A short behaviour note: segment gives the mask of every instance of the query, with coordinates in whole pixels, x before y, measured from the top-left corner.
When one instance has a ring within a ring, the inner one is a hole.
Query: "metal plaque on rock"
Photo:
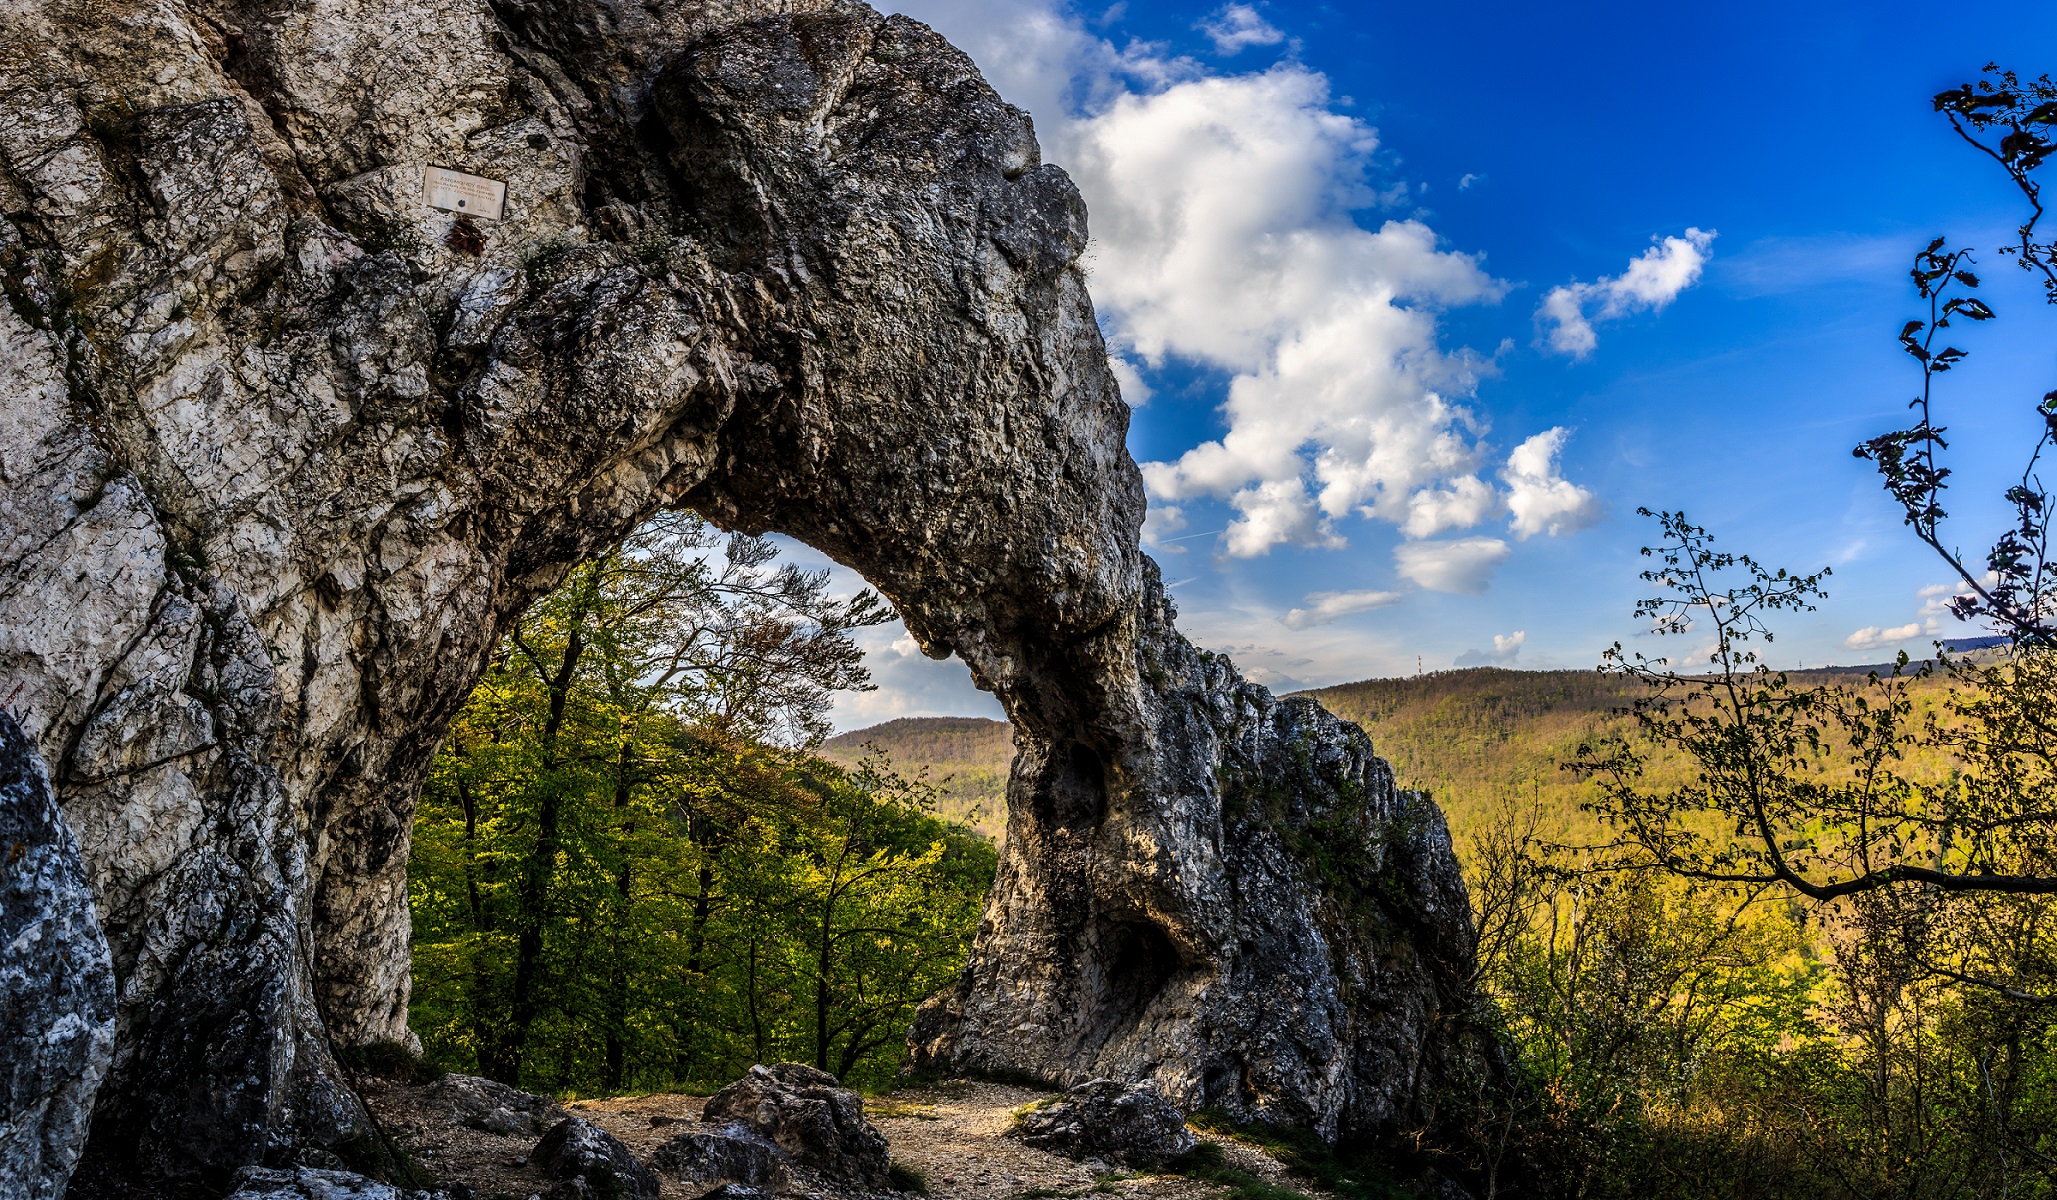
[[[429,165],[425,170],[424,187],[425,200],[430,206],[491,220],[503,219],[506,184],[501,181]]]

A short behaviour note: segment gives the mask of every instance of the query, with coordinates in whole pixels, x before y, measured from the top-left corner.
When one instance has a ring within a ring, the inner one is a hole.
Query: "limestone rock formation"
[[[829,1179],[876,1188],[885,1184],[890,1164],[885,1136],[864,1117],[862,1099],[854,1091],[841,1087],[835,1076],[802,1064],[784,1063],[771,1067],[753,1066],[746,1075],[720,1089],[704,1106],[703,1121],[732,1122],[762,1136],[807,1170]]]
[[[502,630],[574,563],[664,506],[691,506],[732,528],[789,532],[867,575],[931,654],[957,653],[1010,712],[1019,741],[1003,870],[962,986],[924,1016],[920,1052],[932,1061],[1062,1078],[1154,1078],[1168,1097],[1360,1137],[1429,1127],[1493,1064],[1467,1026],[1468,916],[1439,816],[1398,791],[1362,736],[1305,702],[1277,702],[1184,641],[1138,541],[1143,493],[1080,267],[1087,219],[1075,189],[967,59],[920,24],[842,0],[444,0],[15,0],[0,14],[0,685],[50,762],[59,802],[79,841],[120,984],[116,1046],[74,1192],[115,1195],[142,1176],[225,1185],[243,1164],[379,1167],[380,1149],[331,1047],[407,1040],[407,835],[424,770]],[[429,205],[430,166],[505,183],[500,218]]]
[[[53,798],[42,756],[11,715],[0,707],[0,1195],[25,1200],[54,1200],[62,1195],[71,1167],[85,1142],[93,1095],[113,1049],[115,994],[110,960],[77,844]]]
[[[1082,1159],[1092,1157],[1134,1168],[1153,1168],[1192,1149],[1198,1141],[1187,1128],[1184,1114],[1164,1100],[1150,1084],[1133,1085],[1100,1078],[1075,1087],[1053,1101],[1023,1113],[1007,1134],[1035,1147]]]
[[[1474,952],[1468,903],[1442,815],[1425,797],[1398,789],[1364,734],[1306,698],[1275,699],[1172,631],[1166,607],[1145,623],[1136,656],[1157,682],[1139,707],[1146,735],[1131,744],[1137,757],[1099,786],[1024,792],[1024,767],[1017,761],[1006,855],[961,987],[925,1005],[912,1033],[917,1059],[973,1069],[1027,1072],[1064,1083],[1097,1077],[1150,1081],[1186,1111],[1213,1105],[1241,1118],[1307,1127],[1332,1141],[1381,1142],[1413,1129],[1444,1143],[1470,1103],[1505,1078],[1497,1045],[1474,1022],[1469,982]],[[1043,760],[1044,779],[1101,781],[1100,762],[1074,749],[1071,762]]]

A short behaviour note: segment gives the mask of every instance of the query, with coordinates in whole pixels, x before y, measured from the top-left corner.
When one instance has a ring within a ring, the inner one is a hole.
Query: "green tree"
[[[850,630],[891,615],[871,594],[833,599],[825,575],[779,564],[761,539],[720,539],[694,517],[670,514],[573,574],[515,627],[447,738],[422,798],[410,877],[416,931],[414,1024],[438,1062],[528,1086],[616,1091],[633,1084],[715,1080],[767,1057],[813,1057],[824,1028],[838,1069],[864,1071],[898,1035],[893,1023],[957,969],[994,861],[991,846],[928,815],[923,790],[878,769],[848,772],[812,757],[834,691],[867,684]],[[918,915],[885,934],[870,911]],[[822,957],[821,914],[827,914],[829,954]]]
[[[1770,1146],[1770,1158],[1850,1196],[2048,1195],[2053,1186],[2050,1127],[2057,979],[2051,976],[2052,782],[2048,739],[2050,648],[2031,642],[1991,662],[1944,661],[1950,687],[1933,706],[1916,705],[1912,685],[1936,668],[1899,665],[1860,681],[1798,679],[1760,660],[1778,615],[1808,611],[1823,594],[1823,575],[1795,576],[1718,549],[1707,531],[1670,512],[1656,515],[1662,536],[1643,577],[1656,591],[1635,612],[1657,638],[1685,639],[1709,669],[1687,674],[1667,659],[1611,648],[1602,666],[1637,683],[1627,726],[1589,744],[1567,764],[1594,784],[1592,806],[1615,836],[1586,850],[1576,879],[1671,880],[1739,913],[1784,899],[1815,932],[1803,940],[1828,968],[1803,1005],[1780,1022],[1782,1051],[1752,1050],[1731,1031],[1713,1039],[1735,1071],[1711,1136],[1732,1173],[1744,1145]],[[1690,774],[1653,776],[1647,764],[1665,752],[1691,763]],[[1633,1083],[1647,1073],[1604,1065],[1601,1080]],[[1536,985],[1513,979],[1513,990],[1532,996]]]
[[[985,844],[931,819],[936,788],[895,776],[883,759],[875,756],[828,789],[819,808],[801,828],[793,912],[806,953],[799,967],[813,994],[812,1059],[816,1067],[844,1077],[871,1052],[902,1042],[914,1005],[953,980],[963,961],[961,932],[977,921],[984,881],[990,881]]]

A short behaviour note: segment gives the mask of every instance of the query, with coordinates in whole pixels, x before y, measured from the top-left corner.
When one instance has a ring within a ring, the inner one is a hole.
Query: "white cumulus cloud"
[[[1965,626],[1956,616],[1951,602],[1973,595],[1972,589],[1961,582],[1926,586],[1918,591],[1917,598],[1923,601],[1919,611],[1924,633],[1938,635],[1952,629],[1975,635],[1986,632],[1983,628]],[[1989,572],[1987,578],[1989,584],[1997,580],[1997,576]]]
[[[1689,227],[1682,236],[1667,236],[1633,260],[1621,275],[1557,287],[1547,293],[1538,311],[1538,320],[1552,326],[1547,337],[1552,350],[1583,359],[1598,345],[1594,324],[1642,311],[1659,311],[1700,278],[1716,233]]]
[[[1187,519],[1183,511],[1177,506],[1158,504],[1150,504],[1146,509],[1140,540],[1143,545],[1151,547],[1161,547],[1169,535],[1176,534],[1187,526]]]
[[[1147,403],[1153,392],[1134,365],[1118,355],[1109,355],[1108,362],[1125,402],[1132,407],[1139,407]]]
[[[1285,40],[1285,34],[1269,23],[1249,3],[1230,3],[1219,9],[1196,27],[1213,41],[1218,52],[1224,55],[1233,55],[1251,46],[1279,44]]]
[[[1902,626],[1887,628],[1870,626],[1857,630],[1844,639],[1844,647],[1859,650],[1873,650],[1893,646],[1913,639],[1924,631],[1920,623],[1910,623]]]
[[[928,21],[969,51],[1002,94],[1033,112],[1047,157],[1070,171],[1092,211],[1091,285],[1125,393],[1136,404],[1148,396],[1140,370],[1178,358],[1228,375],[1223,433],[1168,461],[1141,464],[1154,506],[1173,508],[1204,498],[1225,502],[1234,514],[1218,545],[1232,557],[1254,557],[1282,545],[1341,548],[1350,517],[1389,521],[1415,540],[1467,529],[1505,513],[1518,495],[1542,532],[1571,532],[1598,510],[1590,495],[1547,471],[1495,485],[1482,421],[1467,407],[1492,358],[1442,344],[1438,313],[1452,306],[1497,303],[1509,289],[1473,255],[1446,248],[1419,218],[1366,219],[1365,213],[1403,201],[1408,189],[1375,179],[1375,129],[1331,107],[1327,77],[1296,62],[1233,75],[1143,42],[1120,48],[1093,34],[1062,0],[900,0],[892,6]],[[1225,52],[1283,37],[1252,4],[1237,2],[1216,10],[1204,26]]]
[[[1325,80],[1289,64],[1256,75],[1194,79],[1154,93],[1125,96],[1083,126],[1075,171],[1093,209],[1097,241],[1092,286],[1117,342],[1153,363],[1170,354],[1233,371],[1225,414],[1229,431],[1170,462],[1144,464],[1146,483],[1165,501],[1213,495],[1237,510],[1225,547],[1235,556],[1258,555],[1279,544],[1340,546],[1334,523],[1352,512],[1406,521],[1414,492],[1443,485],[1471,495],[1477,455],[1471,417],[1457,401],[1470,392],[1484,363],[1475,354],[1445,352],[1438,343],[1434,306],[1497,300],[1503,289],[1472,257],[1440,249],[1434,232],[1417,221],[1388,221],[1373,231],[1351,220],[1351,206],[1364,200],[1365,161],[1377,142],[1368,126],[1327,110]]]
[[[1398,571],[1404,577],[1429,590],[1450,593],[1479,594],[1485,591],[1493,571],[1509,554],[1510,546],[1499,538],[1474,537],[1445,541],[1402,542],[1394,551]]]
[[[1424,538],[1449,530],[1468,528],[1494,516],[1504,509],[1506,501],[1497,491],[1474,475],[1464,475],[1443,484],[1422,488],[1408,497],[1405,517],[1400,526],[1409,537]]]
[[[1500,478],[1510,487],[1505,503],[1512,517],[1510,529],[1521,541],[1542,532],[1556,537],[1590,526],[1604,514],[1604,507],[1593,493],[1568,481],[1560,476],[1557,461],[1570,432],[1558,426],[1524,440],[1509,456]]]
[[[1458,667],[1487,666],[1511,666],[1516,662],[1526,639],[1526,632],[1518,630],[1510,634],[1492,636],[1493,648],[1489,651],[1477,649],[1466,650],[1456,658],[1454,665]]]
[[[1392,605],[1404,599],[1403,593],[1389,591],[1360,590],[1312,593],[1306,597],[1307,607],[1296,607],[1288,611],[1282,619],[1286,626],[1293,629],[1302,629],[1331,622],[1343,616]]]

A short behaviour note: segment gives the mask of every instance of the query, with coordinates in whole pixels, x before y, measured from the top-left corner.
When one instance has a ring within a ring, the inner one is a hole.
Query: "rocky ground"
[[[1054,1094],[986,1082],[952,1081],[895,1092],[866,1101],[866,1116],[886,1135],[893,1163],[919,1173],[932,1200],[1052,1200],[1059,1197],[1113,1196],[1125,1200],[1218,1200],[1226,1188],[1171,1173],[1132,1172],[1100,1160],[1077,1161],[1003,1136],[1019,1111],[1052,1098]],[[539,1135],[530,1130],[498,1134],[466,1126],[438,1086],[367,1080],[363,1096],[395,1141],[444,1185],[465,1184],[482,1200],[528,1200],[548,1194],[553,1182],[528,1162]],[[603,1128],[644,1159],[675,1134],[698,1127],[705,1096],[670,1093],[568,1102],[563,1110]],[[1280,1164],[1257,1148],[1196,1131],[1201,1138],[1220,1141],[1227,1162],[1276,1185],[1320,1197],[1306,1181],[1290,1177]],[[660,1176],[662,1200],[696,1200],[715,1185]],[[796,1183],[782,1195],[817,1198],[836,1194],[815,1181]]]

